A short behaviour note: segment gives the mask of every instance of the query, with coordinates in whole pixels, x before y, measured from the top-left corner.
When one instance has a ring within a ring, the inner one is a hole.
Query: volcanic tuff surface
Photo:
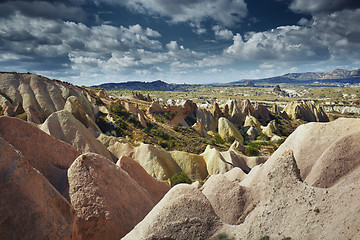
[[[4,116],[0,117],[0,239],[121,239],[218,239],[225,234],[231,239],[259,239],[267,234],[272,240],[287,237],[294,239],[360,239],[358,228],[360,207],[359,156],[360,119],[341,119],[328,123],[311,123],[298,127],[272,156],[249,157],[244,154],[249,148],[235,132],[240,128],[246,140],[262,135],[278,138],[283,128],[279,123],[291,123],[291,118],[312,121],[329,121],[320,107],[308,102],[291,102],[284,112],[275,111],[275,116],[263,105],[245,100],[232,100],[220,106],[216,102],[211,109],[199,109],[195,103],[189,100],[178,106],[163,106],[155,102],[139,106],[124,99],[115,100],[104,91],[96,92],[31,74],[2,73],[0,77],[0,102]],[[96,124],[103,123],[108,127],[121,119],[127,128],[131,122],[139,121],[138,127],[142,132],[161,131],[160,126],[168,125],[167,133],[178,133],[186,129],[177,125],[194,126],[193,134],[198,134],[209,141],[211,134],[219,133],[224,138],[238,138],[227,151],[208,145],[201,155],[180,151],[168,151],[158,146],[136,142],[130,143],[130,139],[104,135]],[[169,184],[161,180],[167,180],[183,170],[195,182],[191,185],[181,184],[170,189]],[[168,119],[153,129],[156,114],[163,117],[165,112]],[[113,102],[119,105],[121,115],[114,117],[110,106]],[[100,122],[94,115],[100,112],[104,122]],[[26,117],[28,122],[8,116]]]
[[[354,142],[355,137],[360,138],[359,125],[360,119],[340,119],[330,123],[312,123],[303,125],[295,131],[275,153],[262,165],[254,167],[248,175],[241,181],[231,181],[221,175],[211,177],[198,192],[194,187],[181,186],[171,189],[153,210],[123,239],[159,239],[163,238],[174,239],[187,239],[195,236],[201,239],[215,238],[219,234],[225,234],[236,239],[259,239],[265,235],[277,240],[288,236],[294,239],[358,239],[360,235],[359,229],[360,219],[358,215],[360,211],[360,204],[358,200],[360,196],[360,169],[358,165],[358,150],[347,151],[344,143],[351,144],[350,149],[359,149],[358,142]],[[182,229],[190,229],[189,222],[196,223],[196,231],[183,232]],[[173,209],[177,209],[178,214],[174,217]],[[184,198],[186,189],[188,196]]]

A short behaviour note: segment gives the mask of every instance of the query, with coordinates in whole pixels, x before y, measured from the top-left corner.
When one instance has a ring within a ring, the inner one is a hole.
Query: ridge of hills
[[[183,87],[188,85],[180,84],[169,84],[165,82],[160,80],[156,80],[156,81],[149,82],[135,81],[130,81],[119,83],[106,83],[98,85],[94,85],[90,87],[97,88],[102,88],[106,90],[128,89],[129,90],[146,90],[167,91],[176,91],[174,90],[182,91],[187,90]]]
[[[316,72],[294,73],[288,73],[281,76],[277,76],[268,78],[256,79],[247,79],[221,84],[224,85],[244,85],[245,83],[250,81],[257,84],[279,84],[283,83],[298,84],[334,84],[338,83],[347,84],[355,84],[360,83],[360,69],[350,70],[336,69],[331,71],[325,72]],[[169,84],[161,80],[157,80],[150,82],[134,81],[130,81],[118,83],[106,83],[98,85],[94,85],[90,87],[97,88],[101,88],[107,90],[115,90],[119,89],[136,90],[175,91],[186,91],[188,87],[193,86],[193,84],[175,84],[173,83]],[[219,85],[217,84],[196,84],[199,85]]]
[[[360,69],[350,70],[336,69],[331,71],[325,72],[316,72],[294,73],[288,73],[281,76],[277,76],[268,78],[256,79],[250,79],[255,83],[268,84],[291,83],[322,83],[327,84],[334,83],[353,84],[360,83]],[[230,82],[229,84],[244,84],[247,80],[239,80],[241,81]]]
[[[103,90],[80,87],[33,74],[0,73],[0,239],[65,239],[70,240],[93,239],[268,239],[359,239],[360,214],[360,164],[359,155],[360,119],[342,118],[330,122],[322,106],[311,101],[300,101],[290,102],[283,108],[276,105],[272,108],[246,99],[231,99],[222,104],[214,101],[212,106],[202,107],[188,99],[180,104],[161,104],[137,93],[130,97],[114,98]],[[260,152],[255,145],[273,144],[268,156],[252,156],[250,149]],[[191,149],[192,145],[199,148]]]

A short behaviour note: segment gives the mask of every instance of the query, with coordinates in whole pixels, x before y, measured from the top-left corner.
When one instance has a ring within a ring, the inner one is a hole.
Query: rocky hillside
[[[271,84],[288,83],[317,83],[315,82],[322,83],[347,83],[351,84],[360,83],[360,69],[350,70],[337,69],[327,72],[317,72],[295,73],[290,73],[280,76],[268,78],[251,80],[256,84],[263,83]],[[232,82],[231,84],[244,84],[247,80],[241,80],[243,81]]]
[[[216,101],[211,108],[201,108],[189,99],[180,105],[162,105],[138,94],[133,98],[113,98],[104,91],[83,88],[66,83],[31,74],[1,73],[0,78],[0,191],[0,217],[0,239],[162,239],[217,239],[226,236],[237,239],[258,239],[268,234],[271,238],[286,237],[312,239],[345,236],[352,239],[360,236],[355,230],[358,225],[356,215],[344,217],[360,209],[354,202],[359,196],[356,184],[357,155],[358,119],[341,119],[328,123],[317,123],[330,121],[321,107],[311,102],[293,102],[281,110],[276,107],[269,109],[264,105],[246,100],[230,100],[220,106]],[[334,207],[336,202],[352,208]],[[300,125],[310,121],[314,123]]]
[[[174,90],[180,91],[185,90],[184,85],[176,84],[169,84],[163,81],[160,80],[149,82],[134,81],[131,81],[119,83],[107,83],[91,86],[95,88],[100,88],[108,90],[124,89],[135,90],[142,90],[163,91],[176,91]]]
[[[360,208],[360,203],[356,200],[360,197],[359,178],[358,142],[360,119],[339,119],[334,122],[328,123],[310,123],[299,127],[271,157],[262,165],[255,167],[245,177],[232,170],[225,174],[212,175],[202,187],[194,185],[179,185],[171,189],[164,197],[136,227],[122,239],[266,239],[358,239],[360,235],[358,227],[360,222],[358,215]],[[234,175],[240,176],[235,179]]]

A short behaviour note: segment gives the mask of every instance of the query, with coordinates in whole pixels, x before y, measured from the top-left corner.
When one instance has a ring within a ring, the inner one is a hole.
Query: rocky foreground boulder
[[[104,156],[113,161],[118,160],[107,149],[101,142],[99,142],[85,126],[69,112],[65,110],[60,110],[62,111],[55,112],[48,117],[44,123],[39,126],[39,128],[50,135],[70,144],[75,147],[78,151],[82,153],[91,152],[100,154]]]
[[[326,123],[309,123],[298,127],[270,158],[276,158],[285,151],[290,150],[294,151],[294,156],[301,171],[301,178],[308,184],[319,187],[330,187],[340,179],[359,165],[359,159],[355,156],[359,156],[360,150],[360,143],[357,139],[360,135],[360,119],[353,119],[341,118],[332,122]]]
[[[103,156],[93,153],[87,153],[78,157],[71,166],[68,171],[70,201],[76,212],[77,216],[76,223],[82,235],[83,239],[119,239],[131,230],[138,222],[142,220],[155,204],[152,199],[149,193],[142,187],[127,173],[118,166]]]
[[[17,118],[8,117],[0,117],[0,137],[13,146],[29,161],[30,165],[40,172],[64,197],[68,198],[68,191],[67,170],[77,156],[81,155],[78,151],[70,145],[49,135],[37,128],[34,124],[26,122]]]
[[[172,188],[154,208],[124,239],[189,239],[193,238],[202,239],[218,239],[222,236],[226,236],[230,239],[259,239],[267,235],[271,239],[281,239],[289,237],[293,239],[359,239],[360,211],[360,167],[358,163],[358,143],[354,139],[360,137],[359,125],[360,119],[340,119],[329,123],[311,123],[299,127],[271,157],[263,164],[255,167],[245,177],[235,172],[227,172],[228,177],[222,175],[212,176],[200,190],[196,189],[192,186],[181,186]],[[191,228],[196,225],[196,230]],[[311,181],[313,186],[308,185]]]
[[[141,223],[140,223],[128,234],[123,239],[127,240],[142,239],[209,239],[216,231],[220,224],[219,218],[215,213],[208,199],[198,189],[193,186],[185,184],[179,184],[172,188],[144,219]]]
[[[75,212],[72,207],[48,181],[41,173],[32,167],[28,160],[11,145],[0,138],[0,214],[1,218],[0,223],[0,239],[64,239],[68,240],[73,239],[79,239],[75,222]]]
[[[129,174],[131,178],[135,180],[139,185],[147,191],[151,199],[155,204],[159,202],[161,199],[166,193],[166,192],[170,190],[170,187],[168,183],[163,181],[158,180],[152,177],[142,168],[140,164],[131,158],[124,156],[122,156],[115,165],[121,166],[119,167]]]

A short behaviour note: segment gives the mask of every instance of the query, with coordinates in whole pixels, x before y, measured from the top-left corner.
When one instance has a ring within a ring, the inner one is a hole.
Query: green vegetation
[[[162,123],[166,123],[174,118],[175,115],[172,112],[168,111],[165,111],[161,112],[156,112],[152,114],[156,121]]]
[[[231,239],[228,235],[228,234],[225,233],[221,233],[217,235],[217,239],[220,240],[232,240],[235,238],[232,237]]]
[[[190,179],[186,174],[187,173],[181,172],[174,174],[170,179],[170,183],[171,187],[172,187],[180,183],[185,183],[190,184],[192,183]]]
[[[214,135],[214,139],[216,144],[225,144],[225,140],[217,133]]]
[[[235,137],[231,136],[227,138],[226,141],[227,142],[231,144],[235,141]]]
[[[259,149],[255,148],[251,146],[247,146],[249,147],[246,147],[245,152],[247,156],[259,156]]]
[[[299,126],[306,123],[306,121],[298,119],[296,120],[292,120],[286,119],[278,115],[276,115],[275,118],[276,123],[279,129],[281,137],[282,136],[288,136]]]
[[[166,150],[173,150],[184,151],[192,153],[199,154],[203,152],[208,144],[212,144],[214,145],[212,141],[203,137],[197,132],[194,129],[177,126],[171,127],[165,124],[154,122],[148,119],[146,119],[147,128],[142,127],[138,120],[137,115],[127,112],[125,108],[119,103],[114,103],[109,106],[109,113],[115,123],[107,122],[106,119],[106,115],[99,114],[96,119],[96,123],[103,132],[118,137],[124,137],[128,136],[131,143],[135,145],[141,142],[160,146]],[[221,144],[215,144],[216,147],[221,150],[226,150],[228,146]],[[169,113],[163,115],[159,114],[163,119],[172,117]]]
[[[101,106],[99,105],[105,105],[104,102],[99,98],[101,97],[96,97],[95,101],[95,105]]]
[[[264,236],[259,239],[260,240],[270,240],[270,237],[268,236]]]
[[[260,240],[270,240],[270,237],[268,236],[264,236],[259,239]],[[291,240],[291,237],[284,237],[286,238],[282,238],[281,240]]]
[[[245,151],[247,156],[259,156],[259,151],[261,151],[267,153],[269,155],[276,151],[279,146],[286,140],[284,139],[279,139],[281,140],[271,141],[259,141],[259,140],[251,142],[246,143],[245,147]]]
[[[15,117],[20,119],[24,121],[27,121],[27,115],[25,111],[24,113],[16,115]]]

